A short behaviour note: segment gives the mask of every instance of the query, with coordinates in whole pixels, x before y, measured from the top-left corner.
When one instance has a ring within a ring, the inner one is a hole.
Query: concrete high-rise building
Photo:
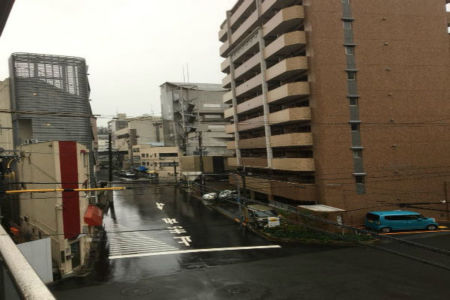
[[[450,1],[440,0],[241,0],[227,14],[226,20],[220,28],[219,38],[223,43],[219,52],[225,59],[220,68],[226,75],[223,81],[223,87],[231,90],[224,95],[224,103],[233,106],[224,113],[231,122],[226,128],[226,133],[234,133],[235,140],[227,146],[235,152],[235,157],[229,159],[229,166],[240,167],[244,166],[252,173],[247,178],[247,186],[257,198],[301,204],[317,203],[324,204],[347,210],[346,222],[360,222],[368,209],[392,209],[406,203],[433,203],[434,205],[412,205],[417,209],[441,219],[449,219],[448,204],[437,204],[448,199],[449,191],[450,142],[449,119],[450,101],[450,60],[448,26],[449,15],[444,5]]]
[[[183,155],[199,155],[198,134],[202,131],[203,144],[202,142],[203,155],[212,156],[228,156],[232,153],[227,149],[226,143],[232,139],[232,135],[225,133],[225,126],[227,123],[224,118],[224,110],[230,106],[223,103],[222,100],[226,90],[218,84],[192,83],[183,83],[165,82],[161,87],[161,101],[165,146],[178,146]]]

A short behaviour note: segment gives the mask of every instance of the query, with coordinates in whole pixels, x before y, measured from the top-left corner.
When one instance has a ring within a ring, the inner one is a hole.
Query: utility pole
[[[174,173],[175,184],[176,182],[177,184],[177,166],[175,161],[173,161]]]
[[[240,173],[241,179],[242,179],[243,191],[244,196],[242,200],[242,203],[245,207],[246,203],[246,199],[248,198],[248,192],[246,186],[246,170],[245,165]]]
[[[201,193],[203,196],[204,183],[205,185],[204,173],[203,154],[202,135],[202,131],[199,131],[198,134],[198,142],[199,152],[200,162],[201,180]]]
[[[109,185],[111,185],[111,183],[113,180],[113,174],[112,151],[112,134],[113,133],[109,132],[108,137],[108,147],[109,165]]]

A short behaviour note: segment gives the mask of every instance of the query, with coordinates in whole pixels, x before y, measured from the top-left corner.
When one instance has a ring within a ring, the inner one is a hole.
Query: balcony
[[[313,145],[312,134],[310,133],[289,133],[291,134],[273,135],[270,139],[271,147],[275,148],[284,147],[305,147]],[[239,142],[239,149],[261,149],[266,148],[266,142],[265,137],[257,137],[259,138],[245,139],[241,139]],[[227,149],[231,150],[235,150],[236,146],[234,141],[227,143]]]
[[[299,5],[295,5],[281,10],[270,20],[263,26],[263,36],[265,37],[278,35],[295,28],[299,25],[304,18],[304,8]]]
[[[282,197],[296,201],[315,202],[317,201],[317,190],[316,185],[312,184],[304,184],[293,182],[274,180],[256,177],[248,176],[246,179],[246,188],[255,191],[269,195],[272,195]],[[233,176],[231,175],[229,179],[231,184],[235,185],[239,183],[240,187],[243,187],[242,180],[240,177]]]
[[[261,87],[262,81],[262,76],[263,75],[259,74],[240,85],[236,88],[236,95],[237,97],[246,95],[247,94]]]
[[[294,171],[311,172],[315,171],[314,159],[310,158],[274,158],[272,161],[272,168],[277,170]]]
[[[313,145],[313,141],[312,134],[310,133],[292,133],[288,134],[276,135],[271,136],[271,147],[275,148],[282,147],[296,147],[311,146]]]
[[[294,108],[290,108],[286,109],[273,113],[269,114],[269,119],[270,125],[286,123],[302,121],[310,121],[311,119],[311,109],[308,107],[296,107]]]
[[[251,5],[255,2],[252,0],[244,0],[241,4],[230,17],[230,23],[232,27],[235,27],[237,22],[243,19],[245,16],[244,14],[249,12]]]
[[[224,73],[229,73],[230,71],[230,65],[231,61],[229,57],[225,59],[221,64],[221,71]]]
[[[242,24],[239,25],[231,37],[231,43],[225,42],[220,49],[220,55],[224,57],[228,55],[233,47],[244,39],[248,34],[256,28],[258,19],[258,13],[255,9],[250,15],[251,0],[249,4],[247,0],[242,6],[243,8],[241,14],[247,13],[247,15]],[[304,13],[302,5],[291,6],[295,8],[299,7],[300,10],[286,8],[281,10],[282,14],[278,14],[267,23],[268,25],[265,36],[279,30],[288,29],[297,20],[304,18]],[[290,1],[272,0],[266,0],[262,5],[262,16],[265,17],[270,13],[272,8],[284,7],[296,2],[289,0]],[[231,17],[232,27],[236,27],[236,25]],[[244,6],[245,4],[249,6]]]
[[[269,114],[269,124],[271,125],[303,121],[311,121],[311,109],[308,107],[295,107],[286,109],[273,113]],[[238,131],[244,131],[251,130],[257,128],[264,127],[264,116],[260,116],[255,118],[249,119],[238,123]],[[234,133],[234,124],[226,125],[226,133]]]
[[[275,103],[282,100],[287,100],[304,96],[308,96],[310,93],[309,82],[295,82],[293,83],[289,83],[282,86],[273,90],[269,91],[268,96],[268,103]]]
[[[297,73],[299,73],[308,70],[308,66],[307,57],[303,56],[288,58],[278,63],[270,68],[266,71],[266,75],[267,81],[282,81],[288,78]]]
[[[272,161],[272,169],[279,170],[289,171],[304,172],[311,172],[315,171],[314,159],[310,158],[273,158]],[[263,157],[256,157],[258,158],[250,157],[242,157],[241,160],[241,165],[251,168],[267,168],[267,158]],[[228,158],[228,165],[231,167],[240,167],[237,163],[237,158]]]
[[[220,29],[219,34],[219,39],[221,42],[225,42],[228,36],[227,33],[227,28],[225,27],[226,28]]]
[[[34,270],[3,228],[0,225],[0,299],[26,299],[53,300],[55,299],[46,286],[41,280]]]
[[[301,31],[297,31],[289,33],[283,35],[269,45],[265,50],[265,59],[269,59],[276,55],[283,55],[287,54],[292,53],[304,47],[306,43],[305,33]],[[259,68],[261,59],[260,52],[246,61],[240,66],[235,70],[235,77],[237,81],[242,77],[250,72],[255,72]],[[231,75],[227,75],[222,81],[223,88],[230,88],[231,82]],[[229,71],[230,62],[227,58],[222,64],[222,71]],[[306,57],[304,62],[307,64]]]
[[[226,103],[230,103],[232,101],[233,97],[232,91],[230,91],[226,93],[223,96],[223,102]]]
[[[229,119],[233,117],[234,115],[234,108],[233,107],[226,109],[224,112],[224,117],[225,119]]]
[[[268,45],[265,49],[265,58],[268,59],[276,55],[284,55],[295,52],[303,48],[306,44],[306,37],[305,32],[301,31],[293,31],[295,32],[290,32],[282,35],[274,41]]]

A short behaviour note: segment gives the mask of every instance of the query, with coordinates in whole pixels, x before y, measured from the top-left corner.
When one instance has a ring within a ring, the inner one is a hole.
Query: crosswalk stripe
[[[122,231],[129,231],[129,229],[124,226],[117,224],[112,224],[112,230],[108,231],[108,235],[109,245],[110,250],[109,257],[117,256],[130,255],[139,255],[151,253],[155,253],[169,251],[178,251],[179,248],[170,245],[164,242],[148,236],[138,232],[119,232]]]

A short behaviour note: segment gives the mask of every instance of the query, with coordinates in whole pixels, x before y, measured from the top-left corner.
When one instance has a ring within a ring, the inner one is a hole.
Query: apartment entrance
[[[81,260],[80,246],[80,242],[78,241],[73,243],[72,243],[70,247],[71,247],[72,261],[72,269],[74,269],[79,266],[80,266]]]

